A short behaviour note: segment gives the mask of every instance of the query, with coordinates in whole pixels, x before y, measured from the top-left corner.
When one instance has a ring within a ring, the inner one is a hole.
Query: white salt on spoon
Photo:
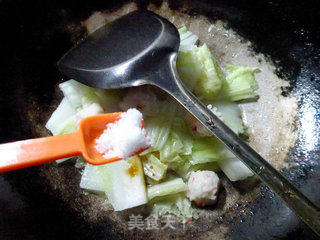
[[[146,149],[151,146],[151,142],[146,132],[142,125],[143,118],[141,112],[134,108],[130,108],[125,112],[120,115],[121,117],[117,122],[106,124],[106,128],[99,138],[96,139],[96,143],[97,143],[95,147],[98,152],[102,154],[104,158],[109,158],[118,157],[124,159],[134,155],[136,153],[141,150]]]

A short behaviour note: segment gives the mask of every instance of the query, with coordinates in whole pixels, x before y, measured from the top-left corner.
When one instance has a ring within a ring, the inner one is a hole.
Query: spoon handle
[[[316,234],[320,236],[320,209],[316,206],[302,193],[295,187],[263,158],[252,148],[240,138],[202,103],[198,98],[193,95],[181,81],[176,70],[175,63],[175,55],[171,55],[169,68],[158,76],[159,77],[165,79],[169,79],[172,81],[166,80],[166,84],[156,85],[165,90],[171,95],[191,113],[195,117],[210,131],[218,138],[249,168],[271,189],[279,195],[285,202]]]
[[[0,144],[0,172],[4,172],[22,168],[30,166],[37,165],[62,158],[80,155],[80,151],[81,147],[80,142],[80,138],[78,132],[75,133],[32,139],[8,143]]]

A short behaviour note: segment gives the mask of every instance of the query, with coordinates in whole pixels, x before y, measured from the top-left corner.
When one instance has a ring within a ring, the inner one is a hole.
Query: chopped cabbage
[[[209,49],[205,43],[204,45],[198,48],[198,53],[197,53],[199,61],[200,62],[202,63],[203,67],[198,84],[197,83],[197,88],[195,88],[195,93],[204,99],[212,99],[216,97],[219,93],[222,86],[222,82],[221,82],[224,78],[224,76],[221,70],[212,56]]]
[[[178,30],[180,37],[180,41],[181,39],[181,35],[187,32],[188,31],[186,27],[186,26],[179,28]]]
[[[199,217],[196,211],[192,208],[190,200],[180,194],[174,194],[176,195],[172,195],[161,198],[156,198],[151,201],[152,207],[152,209],[151,214],[157,217],[160,217],[165,215],[170,214],[174,215],[178,217],[188,218],[192,218],[196,219]]]
[[[46,127],[48,129],[52,132],[53,135],[58,135],[71,133],[76,131],[79,123],[83,118],[103,113],[103,110],[99,104],[95,103],[90,104],[79,110],[75,111],[67,99],[68,98],[63,98],[63,99],[58,107],[47,122]],[[64,158],[62,159],[56,160],[57,163],[61,163],[71,158]],[[77,165],[81,163],[78,158]]]
[[[191,172],[195,172],[199,170],[205,170],[212,171],[216,172],[220,170],[218,163],[219,162],[210,162],[206,163],[203,163],[192,165],[189,167],[187,171],[183,177],[185,180],[189,179],[190,174]]]
[[[166,162],[170,161],[170,158],[174,158],[175,156],[179,154],[184,155],[191,155],[192,153],[193,140],[192,139],[185,122],[182,118],[177,117],[173,119],[171,131],[166,143],[160,151],[160,160],[164,162]]]
[[[253,172],[242,162],[230,151],[225,147],[224,148],[221,152],[221,157],[218,163],[221,169],[228,178],[232,181],[236,181],[243,180],[251,176],[253,176]]]
[[[257,68],[253,68],[228,64],[226,66],[226,76],[218,65],[206,44],[199,47],[195,46],[198,38],[185,27],[179,29],[180,39],[180,47],[176,65],[179,74],[182,80],[190,90],[195,92],[200,98],[210,100],[218,98],[223,99],[227,99],[230,101],[237,101],[257,98],[258,96],[256,91],[258,88],[254,75],[258,70]]]
[[[176,174],[185,180],[187,179],[186,176],[188,172],[188,171],[192,165],[191,165],[189,161],[189,157],[186,156],[182,157],[178,155],[179,156],[175,156],[177,157],[172,158],[171,162],[169,162],[169,169],[173,170]]]
[[[236,133],[243,136],[247,135],[247,128],[243,123],[241,115],[241,111],[237,103],[233,102],[221,101],[205,101],[206,104],[209,104],[208,108],[229,127]],[[193,135],[197,137],[212,137],[212,133],[203,125],[195,118],[189,114],[185,114],[185,118]]]
[[[246,128],[243,123],[241,115],[241,111],[237,103],[232,102],[220,101],[213,101],[215,102],[211,102],[212,106],[216,107],[219,113],[221,113],[222,119],[223,117],[223,122],[229,127],[237,134],[246,134]]]
[[[184,52],[179,52],[177,59],[177,70],[182,80],[187,86],[191,90],[195,92],[198,96],[204,99],[214,99],[219,93],[221,89],[224,76],[221,70],[212,56],[209,49],[205,43],[202,47],[195,47],[191,50]]]
[[[191,173],[200,170],[217,171],[221,169],[231,181],[242,180],[254,174],[239,160],[216,138],[194,118],[189,116],[182,107],[157,93],[151,88],[141,87],[128,90],[106,90],[91,88],[74,80],[70,80],[58,85],[65,96],[45,126],[55,135],[74,132],[82,118],[106,112],[124,111],[132,107],[139,109],[144,114],[144,125],[151,141],[152,147],[140,154],[142,161],[137,156],[132,158],[101,166],[93,166],[78,159],[76,166],[80,167],[85,166],[81,180],[80,187],[88,191],[99,192],[104,192],[115,210],[118,211],[149,203],[153,205],[152,213],[158,216],[169,214],[190,218],[197,218],[196,214],[185,194],[187,182]],[[181,41],[176,66],[182,81],[223,121],[238,135],[247,134],[247,130],[242,121],[240,109],[235,101],[240,101],[259,97],[257,91],[258,87],[254,76],[258,69],[229,64],[225,66],[226,72],[223,72],[212,55],[207,45],[197,46],[198,37],[183,26],[179,31]],[[146,188],[145,177],[148,184]]]
[[[115,111],[119,109],[118,104],[120,100],[119,96],[116,95],[115,91],[110,91],[92,88],[80,83],[74,80],[70,80],[60,84],[59,87],[63,91],[64,95],[63,99],[46,124],[46,128],[51,131],[53,135],[57,135],[71,133],[77,130],[77,126],[82,119],[86,117],[92,116],[106,112],[111,112]],[[60,163],[70,158],[65,158],[56,161]]]
[[[118,95],[118,91],[110,90],[105,90],[89,87],[81,83],[74,80],[68,80],[68,81],[61,83],[59,87],[74,109],[77,110],[81,109],[93,103],[97,103],[103,108],[105,112],[110,112],[119,111],[118,102],[119,104],[120,99]]]
[[[160,111],[160,115],[156,117],[148,117],[144,118],[144,125],[146,129],[148,135],[151,141],[151,147],[147,150],[140,154],[144,155],[152,151],[158,151],[162,149],[166,143],[171,129],[171,126],[172,120],[174,116],[175,110],[174,106],[169,105],[169,103],[165,102],[163,102],[162,106],[162,110]]]
[[[191,50],[197,46],[195,45],[198,40],[198,36],[189,31],[188,31],[186,27],[185,27],[178,29],[180,36],[180,44],[179,51],[181,52],[185,52]]]
[[[77,112],[75,118],[76,118],[75,121],[76,127],[81,121],[81,120],[87,117],[88,117],[104,113],[104,111],[101,106],[97,103],[93,103],[91,104],[86,106]]]
[[[205,43],[199,47],[196,46],[196,42],[198,41],[198,37],[186,29],[185,27],[179,29],[180,39],[180,47],[178,55],[176,64],[178,72],[182,80],[187,86],[190,90],[195,92],[198,96],[204,99],[214,99],[219,93],[221,89],[222,85],[222,81],[225,81],[225,77],[222,71],[211,54],[209,49]]]
[[[77,130],[76,119],[76,115],[75,117],[76,112],[72,107],[69,102],[66,98],[63,98],[63,99],[56,110],[55,110],[46,124],[46,128],[51,131],[52,135],[58,135],[71,133],[76,131]],[[61,163],[71,158],[63,158],[55,161],[58,163]]]
[[[193,165],[197,164],[213,162],[217,161],[220,157],[220,153],[219,152],[221,148],[221,143],[214,137],[207,137],[203,138],[200,138],[195,140],[194,142],[192,155],[189,161]]]
[[[147,197],[146,187],[144,179],[144,174],[141,162],[139,157],[135,156],[127,160],[122,160],[115,162],[103,165],[99,167],[99,172],[103,182],[104,190],[109,201],[112,205],[115,211],[120,211],[126,209],[131,208],[147,203],[148,200]]]
[[[196,85],[199,80],[201,73],[202,68],[200,64],[198,64],[198,60],[196,54],[197,49],[193,49],[185,52],[182,51],[178,53],[177,61],[176,64],[177,70],[181,79],[188,88],[193,92],[196,86]]]
[[[81,83],[74,80],[69,80],[65,82],[64,82],[59,85],[60,90],[61,90],[72,106],[73,108],[77,110],[82,108],[86,105],[94,102],[98,102],[98,98],[96,94],[95,93],[95,89],[87,86]]]
[[[178,193],[186,191],[186,185],[181,178],[177,178],[172,180],[171,180],[154,185],[148,188],[147,193],[148,191],[148,199],[150,200],[156,197],[160,197],[164,196]]]
[[[162,163],[157,157],[152,154],[150,154],[149,156],[148,154],[147,160],[143,162],[144,172],[147,176],[156,181],[158,181],[164,178],[167,170],[167,165]]]
[[[61,134],[74,132],[76,130],[76,126],[74,122],[74,116],[76,112],[70,103],[67,99],[68,98],[63,98],[56,110],[53,112],[49,120],[47,121],[46,126],[47,129],[50,130],[53,135],[59,135]]]
[[[249,67],[232,65],[233,64],[227,64],[226,67],[227,73],[226,77],[223,82],[222,95],[226,98],[232,101],[238,101],[243,100],[254,99],[258,97],[257,88],[258,90],[258,85],[255,79],[254,74],[259,71],[257,68],[253,68]]]
[[[84,171],[83,171],[80,183],[80,187],[88,191],[97,192],[104,192],[104,185],[101,177],[99,172],[99,168],[101,168],[101,166],[95,166],[88,163],[86,163],[85,166]]]
[[[208,170],[213,171],[215,172],[220,170],[220,168],[217,161],[213,162],[203,163],[195,164],[191,164],[188,158],[187,157],[181,158],[179,156],[180,160],[180,161],[176,159],[177,160],[169,164],[170,168],[170,169],[174,170],[176,173],[177,174],[186,181],[188,180],[191,172],[201,170]]]

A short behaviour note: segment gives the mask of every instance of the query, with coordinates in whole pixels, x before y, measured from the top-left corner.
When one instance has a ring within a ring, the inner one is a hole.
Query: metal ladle
[[[305,196],[245,142],[241,139],[189,91],[181,81],[176,69],[176,60],[180,42],[178,31],[173,24],[161,17],[149,11],[136,11],[122,17],[117,20],[98,29],[77,46],[66,53],[58,63],[59,70],[67,76],[93,87],[107,89],[117,89],[148,84],[156,86],[170,94],[218,138],[247,166],[270,188],[280,196],[286,203],[316,234],[320,235],[320,210]]]

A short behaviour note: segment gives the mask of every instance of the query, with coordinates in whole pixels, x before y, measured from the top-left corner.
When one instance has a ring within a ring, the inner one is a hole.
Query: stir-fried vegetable
[[[232,101],[237,101],[257,98],[258,96],[257,92],[258,86],[256,82],[253,74],[259,70],[257,68],[253,68],[242,66],[238,66],[229,64],[226,65],[227,73],[223,86],[222,95],[228,99]]]
[[[225,146],[221,152],[221,157],[218,162],[219,165],[221,169],[228,178],[232,181],[244,180],[245,179],[253,175],[253,172],[242,163],[239,159],[235,157],[233,153],[231,153]]]
[[[87,163],[83,171],[81,180],[80,185],[81,188],[88,191],[95,192],[101,192],[103,193],[105,191],[104,186],[104,182],[103,184],[102,178],[99,173],[99,170],[100,166],[95,166]]]
[[[129,208],[131,208],[147,203],[147,198],[146,187],[144,179],[144,175],[142,165],[139,157],[135,156],[127,160],[123,160],[101,166],[99,168],[99,172],[103,182],[104,186],[104,190],[107,196],[109,201],[112,205],[115,211],[120,211]]]
[[[63,99],[57,108],[53,113],[50,118],[46,124],[46,128],[51,131],[53,135],[57,135],[74,132],[76,130],[75,119],[76,112],[70,103],[67,99],[68,98],[63,98]]]
[[[177,68],[180,76],[183,82],[200,97],[204,99],[212,99],[216,97],[219,93],[221,89],[222,85],[222,80],[224,77],[221,70],[212,56],[208,47],[204,44],[203,46],[199,47],[195,47],[190,50],[186,51],[180,51],[177,60]]]
[[[182,179],[181,178],[178,178],[165,182],[160,183],[152,186],[148,188],[148,199],[150,200],[156,197],[160,197],[164,196],[178,193],[183,192],[186,190],[186,185]]]
[[[175,103],[157,92],[152,87],[142,88],[134,88],[127,91],[111,91],[92,88],[70,79],[59,86],[65,96],[45,126],[55,135],[69,133],[76,130],[78,124],[82,118],[106,112],[125,111],[129,108],[137,108],[144,115],[144,126],[151,141],[151,147],[136,157],[101,166],[93,166],[86,163],[82,177],[80,187],[88,191],[105,193],[114,210],[118,211],[141,205],[149,202],[153,206],[152,213],[160,216],[168,213],[186,217],[198,217],[186,195],[186,184],[194,172],[201,171],[204,176],[217,176],[213,173],[222,170],[231,181],[242,180],[254,174],[199,122]],[[177,62],[177,69],[183,82],[223,121],[238,135],[249,135],[242,121],[241,112],[236,101],[258,98],[257,92],[258,86],[253,75],[258,69],[228,64],[224,73],[212,55],[207,45],[197,46],[198,37],[184,27],[179,30],[181,41]],[[199,206],[212,201],[203,201],[199,198],[189,198],[194,201],[198,200]],[[193,189],[197,189],[197,184],[192,182]]]
[[[168,166],[160,161],[157,157],[152,154],[151,154],[147,157],[147,161],[143,162],[144,172],[147,176],[154,180],[158,181],[164,178],[165,177]]]
[[[177,215],[175,216],[186,218],[198,218],[198,215],[194,209],[192,208],[190,200],[187,199],[184,195],[178,194],[173,194],[175,195],[170,195],[163,197],[153,199],[150,203],[152,206],[152,210],[151,214],[152,214],[159,217],[168,214]]]

